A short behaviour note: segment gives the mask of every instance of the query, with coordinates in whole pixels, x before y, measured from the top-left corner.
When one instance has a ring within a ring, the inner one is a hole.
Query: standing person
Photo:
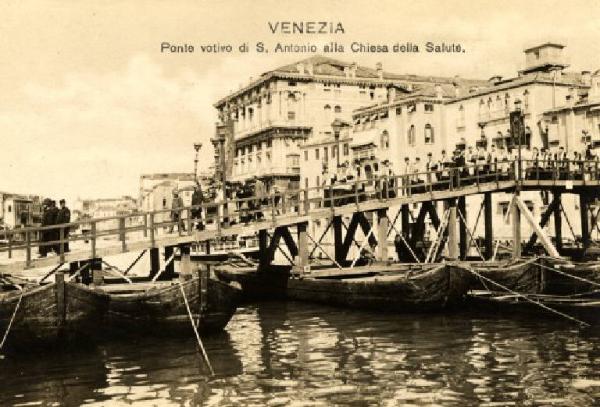
[[[201,186],[196,180],[196,182],[192,196],[191,201],[192,208],[190,213],[192,218],[193,222],[195,222],[195,226],[196,230],[203,230],[204,226],[202,220],[202,207],[198,206],[202,204],[204,199]]]
[[[66,205],[65,199],[61,199],[59,202],[60,208],[57,213],[57,218],[56,223],[59,225],[66,224],[70,223],[71,217],[71,213],[69,209]],[[64,231],[63,235],[63,239],[66,240],[64,243],[60,243],[57,245],[58,249],[57,253],[61,253],[60,249],[62,245],[63,254],[70,251],[68,239],[70,230],[71,229],[67,226],[60,228]],[[60,229],[58,229],[59,233],[58,237],[60,238]]]
[[[403,178],[404,194],[407,195],[409,194],[412,176],[413,175],[412,170],[412,168],[409,157],[405,157],[404,162],[402,174]]]
[[[43,230],[39,232],[39,257],[47,257],[47,253],[50,251],[49,246],[45,245],[50,239],[50,234],[51,234],[49,230]],[[50,226],[51,224],[50,218],[50,214],[49,210],[51,201],[48,197],[42,201],[42,212],[41,227]]]
[[[256,220],[262,219],[264,217],[261,208],[264,203],[264,201],[266,194],[266,190],[264,182],[258,178],[254,176],[254,188],[255,200],[256,204],[255,205],[255,211],[256,209],[255,216]]]
[[[173,191],[173,197],[171,207],[171,219],[173,223],[170,228],[169,234],[173,232],[175,224],[177,224],[179,233],[180,231],[186,232],[185,226],[181,217],[181,213],[183,206],[183,200],[179,195],[177,191]]]
[[[59,240],[59,228],[54,228],[49,230],[48,241],[54,242],[52,245],[48,246],[48,251],[53,251],[58,254],[59,252],[59,243],[56,242]],[[59,210],[56,205],[56,201],[51,199],[50,204],[48,211],[48,215],[49,225],[56,225],[58,217]]]

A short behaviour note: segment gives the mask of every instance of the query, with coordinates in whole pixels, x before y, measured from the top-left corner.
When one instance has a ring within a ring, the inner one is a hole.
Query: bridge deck
[[[430,172],[405,176],[383,177],[346,184],[324,186],[262,197],[243,198],[182,208],[180,213],[187,231],[170,233],[166,229],[176,225],[169,218],[171,209],[121,216],[86,220],[63,225],[34,228],[15,229],[9,233],[8,244],[0,248],[0,273],[49,266],[159,247],[172,246],[236,235],[251,235],[261,230],[293,225],[340,215],[350,215],[356,212],[372,211],[406,204],[442,200],[488,192],[512,192],[517,185],[514,175],[499,172],[462,176],[458,172],[444,180],[430,181],[437,178],[439,173]],[[598,195],[600,182],[596,165],[590,168],[590,174],[581,174],[581,179],[538,179],[521,180],[523,190],[555,189]],[[206,229],[199,231],[193,229],[192,210],[202,208]],[[39,246],[60,246],[56,257],[34,258]],[[51,242],[36,241],[32,237],[53,230],[60,236]],[[89,233],[67,234],[64,229],[90,227]],[[254,220],[229,225],[226,221],[247,216]],[[64,253],[61,242],[69,242],[73,251]],[[261,201],[261,205],[254,205],[257,200]]]

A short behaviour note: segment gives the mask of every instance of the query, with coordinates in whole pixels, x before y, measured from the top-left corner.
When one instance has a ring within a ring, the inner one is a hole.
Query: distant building
[[[302,159],[300,150],[302,145],[333,137],[332,124],[336,119],[351,122],[353,109],[387,99],[387,86],[398,83],[408,85],[452,81],[448,78],[435,78],[411,75],[400,75],[384,72],[381,63],[374,69],[321,56],[315,56],[265,73],[237,91],[218,101],[215,105],[219,113],[220,121],[217,125],[217,134],[224,142],[224,160],[228,179],[242,182],[256,176],[264,180],[267,186],[278,185],[280,190],[299,187],[300,181],[300,171]],[[221,160],[218,137],[214,141],[216,149],[215,160],[218,168]]]
[[[0,227],[12,229],[27,227],[35,227],[40,226],[42,214],[41,199],[38,195],[19,194],[4,192],[0,192]],[[32,239],[37,238],[32,235]]]
[[[139,213],[137,200],[129,195],[117,198],[85,199],[78,199],[73,206],[73,221],[82,221],[93,218],[102,218],[135,215]],[[113,221],[103,221],[98,223],[98,230],[105,230],[117,228],[119,224],[118,219]],[[143,224],[143,219],[138,216],[126,217],[126,226],[133,226]]]

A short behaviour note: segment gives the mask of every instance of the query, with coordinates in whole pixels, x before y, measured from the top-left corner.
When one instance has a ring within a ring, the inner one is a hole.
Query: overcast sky
[[[511,77],[524,63],[523,48],[550,40],[564,43],[572,70],[600,69],[600,23],[600,1],[463,1],[280,1],[47,1],[3,0],[0,5],[0,191],[31,193],[67,199],[105,197],[137,193],[140,173],[193,171],[193,141],[203,141],[201,166],[207,168],[214,158],[209,140],[214,131],[215,113],[212,103],[260,73],[308,56],[304,54],[202,54],[199,45],[215,43],[237,45],[244,42],[319,44],[334,40],[348,45],[354,41],[375,44],[399,42],[423,43],[429,41],[463,44],[466,54],[337,54],[329,56],[373,67],[380,61],[389,72],[488,78],[495,74]],[[266,23],[280,21],[341,21],[346,33],[335,35],[272,35]],[[164,41],[197,46],[192,54],[160,54],[160,44]]]

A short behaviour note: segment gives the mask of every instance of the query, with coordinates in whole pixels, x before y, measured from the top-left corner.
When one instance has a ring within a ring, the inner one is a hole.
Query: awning
[[[354,133],[354,137],[350,145],[351,148],[355,148],[363,146],[366,146],[371,144],[375,146],[378,144],[378,129],[370,129],[363,131]]]

